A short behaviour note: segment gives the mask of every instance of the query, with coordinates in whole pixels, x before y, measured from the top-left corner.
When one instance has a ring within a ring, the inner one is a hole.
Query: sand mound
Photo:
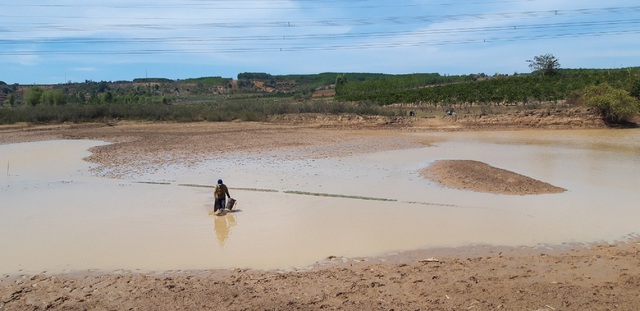
[[[480,192],[516,195],[545,194],[550,193],[558,193],[566,191],[565,189],[506,170],[494,167],[482,162],[469,160],[441,160],[435,162],[427,168],[421,171],[421,175],[436,182],[446,187],[470,190]]]

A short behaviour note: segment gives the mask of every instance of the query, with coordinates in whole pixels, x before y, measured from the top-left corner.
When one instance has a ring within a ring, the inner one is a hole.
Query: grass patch
[[[0,107],[0,124],[11,124],[22,122],[37,124],[72,122],[72,123],[89,122],[107,122],[113,120],[155,121],[194,122],[201,121],[231,121],[235,120],[250,121],[266,121],[272,115],[303,113],[314,113],[335,114],[348,113],[366,115],[400,115],[402,111],[391,109],[384,109],[376,105],[361,103],[343,102],[330,99],[316,99],[301,101],[297,101],[291,98],[261,98],[212,99],[196,103],[172,104],[153,103],[119,104],[71,104],[55,106],[47,105],[4,107]]]

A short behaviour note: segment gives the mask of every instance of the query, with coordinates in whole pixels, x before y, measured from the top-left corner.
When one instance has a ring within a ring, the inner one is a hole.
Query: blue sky
[[[27,1],[0,2],[0,82],[26,84],[53,84],[66,82],[131,80],[135,78],[156,77],[179,79],[212,76],[235,78],[241,72],[265,72],[273,74],[308,74],[326,72],[369,72],[393,74],[435,72],[442,74],[498,73],[507,74],[530,72],[526,60],[547,53],[555,55],[563,68],[614,68],[640,66],[640,5],[637,1],[545,0],[464,0],[459,1],[361,0],[161,0],[152,1],[130,0],[88,0]]]

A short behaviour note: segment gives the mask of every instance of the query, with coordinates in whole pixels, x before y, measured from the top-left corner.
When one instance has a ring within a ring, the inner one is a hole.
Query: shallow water
[[[637,222],[640,217],[640,130],[589,130],[585,131],[542,131],[405,134],[432,141],[443,141],[429,147],[352,155],[343,157],[299,160],[302,151],[284,151],[256,154],[244,153],[191,168],[171,166],[160,172],[143,175],[133,180],[117,180],[91,176],[89,164],[81,159],[89,155],[88,148],[104,143],[95,141],[54,141],[0,145],[0,213],[0,273],[63,272],[90,269],[115,270],[171,270],[244,267],[270,269],[303,268],[329,256],[361,257],[413,249],[488,244],[509,246],[614,241],[639,233]],[[419,170],[440,159],[478,160],[568,189],[560,194],[517,196],[490,194],[444,188],[419,176]],[[222,177],[238,202],[237,211],[221,216],[212,216],[212,189],[204,187],[212,184]]]

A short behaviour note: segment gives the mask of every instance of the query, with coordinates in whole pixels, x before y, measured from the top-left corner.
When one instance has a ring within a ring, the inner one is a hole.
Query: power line
[[[60,8],[66,10],[72,8],[84,8],[131,9],[137,8],[152,9],[170,9],[195,7],[199,9],[228,10],[284,10],[289,9],[294,10],[305,9],[297,6],[291,6],[291,1],[285,0],[280,1],[276,0],[237,0],[233,2],[231,6],[227,3],[221,6],[220,1],[196,0],[192,0],[170,5],[153,2],[118,4],[111,3],[102,5],[88,2],[68,4],[62,3],[47,3],[43,4],[23,3],[7,4],[6,8]],[[295,3],[310,4],[316,4],[312,9],[378,9],[393,8],[442,7],[447,7],[496,4],[523,3],[534,2],[539,0],[511,0],[481,1],[463,2],[459,1],[455,2],[427,3],[403,3],[399,1],[390,2],[388,1],[379,1],[385,4],[372,4],[376,1],[366,0],[296,0]],[[248,7],[249,4],[260,5],[260,7]],[[336,6],[336,3],[349,4],[344,6]],[[330,6],[317,6],[318,4],[323,5],[330,4]]]
[[[86,25],[65,23],[33,22],[33,19],[48,18],[69,20],[67,19],[95,21],[93,17],[66,16],[62,17],[48,16],[20,16],[25,19],[25,23],[18,23],[13,31],[6,25],[0,28],[0,32],[29,32],[33,30],[46,30],[51,29],[73,31],[90,31],[120,29],[146,29],[173,30],[181,28],[229,28],[233,29],[256,28],[278,28],[332,26],[356,26],[400,24],[407,25],[429,22],[470,20],[510,20],[555,17],[586,16],[604,14],[619,14],[633,12],[640,12],[640,5],[630,7],[612,7],[585,9],[528,11],[472,14],[425,15],[411,16],[390,16],[375,18],[333,18],[294,20],[259,20],[213,21],[203,18],[191,18],[187,19],[167,17],[138,17],[124,18],[114,17],[109,19],[123,21],[130,20],[137,21],[130,23],[116,23],[96,25]],[[155,24],[140,22],[142,20],[159,21]],[[177,23],[169,24],[165,21],[185,21],[185,23]],[[0,13],[0,17],[14,17],[8,15],[4,15]],[[34,25],[31,29],[28,25]]]
[[[286,41],[320,39],[328,39],[381,38],[401,36],[411,36],[415,37],[433,35],[452,35],[456,34],[475,35],[487,33],[522,31],[528,30],[543,31],[551,29],[559,29],[572,28],[576,29],[593,27],[614,26],[630,26],[640,24],[640,19],[633,19],[629,20],[613,20],[555,23],[527,24],[516,26],[509,25],[501,26],[471,27],[466,27],[431,29],[424,30],[361,32],[333,34],[317,34],[283,35],[240,36],[182,37],[144,37],[122,38],[71,38],[63,39],[43,38],[0,40],[0,43],[7,45],[37,44],[122,44],[167,43],[230,42],[253,41]]]
[[[617,15],[640,12],[640,6],[624,7],[584,8],[561,10],[523,11],[492,13],[402,16],[381,16],[374,18],[325,18],[289,21],[280,19],[247,21],[211,21],[202,18],[166,17],[137,17],[108,19],[108,23],[87,24],[83,21],[94,21],[91,16],[73,18],[80,23],[34,22],[33,18],[24,18],[25,22],[0,25],[0,34],[12,35],[13,39],[0,40],[1,47],[0,55],[114,54],[127,55],[143,54],[212,53],[234,53],[321,50],[365,49],[457,44],[471,44],[506,41],[521,41],[611,35],[625,35],[639,33],[640,19],[609,19],[585,21],[580,18],[563,22],[567,17],[602,16],[609,18]],[[353,31],[362,28],[382,25],[417,25],[416,29],[402,30],[390,27],[383,31]],[[264,35],[222,35],[224,30],[237,30],[243,34],[252,30],[257,31],[264,28],[281,30]],[[480,26],[428,28],[432,24],[447,24],[466,25],[468,20],[472,26],[475,22],[491,22],[497,26]],[[17,4],[12,7],[65,7],[74,5],[62,3],[49,4]],[[303,0],[298,2],[313,3],[342,2],[342,0]],[[183,36],[185,30],[198,30],[197,35]],[[514,1],[496,1],[490,3],[505,3],[528,2],[534,0]],[[334,27],[349,27],[351,31],[343,33]],[[193,0],[184,2],[193,5],[204,3],[204,1]],[[352,3],[370,3],[375,1],[353,0]],[[391,42],[368,42],[388,38]],[[278,0],[266,0],[260,3],[278,3]],[[549,22],[532,24],[531,19]],[[101,32],[117,33],[105,37]],[[252,2],[239,0],[235,4]],[[312,29],[312,33],[302,33],[307,29]],[[487,4],[476,1],[471,4]],[[10,16],[0,13],[0,17]],[[454,5],[440,3],[435,5]],[[38,36],[28,37],[32,33]],[[130,8],[138,8],[135,4]]]
[[[339,50],[397,48],[404,47],[427,46],[462,44],[480,44],[498,42],[516,42],[551,39],[586,37],[595,37],[636,34],[640,34],[640,30],[622,30],[618,31],[598,31],[575,33],[543,34],[532,36],[515,36],[482,38],[430,40],[426,39],[420,40],[412,40],[398,41],[391,43],[363,43],[332,45],[304,45],[280,47],[276,45],[271,46],[249,47],[244,48],[240,47],[232,47],[188,49],[140,49],[118,50],[48,50],[30,51],[26,50],[20,51],[0,51],[0,55],[10,56],[39,55],[142,55],[165,54],[200,54],[223,53],[245,53],[268,52],[282,52],[315,51],[323,50],[328,51]]]

